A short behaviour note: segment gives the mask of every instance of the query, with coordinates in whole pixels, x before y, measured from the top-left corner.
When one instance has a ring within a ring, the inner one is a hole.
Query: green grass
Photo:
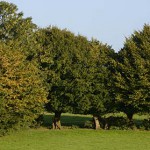
[[[8,136],[2,137],[0,139],[0,150],[97,150],[130,150],[149,150],[150,148],[150,132],[144,131],[113,131],[115,130],[107,131],[103,131],[101,130],[97,131],[85,129],[67,129],[56,131],[40,128],[42,129],[34,130],[29,130],[16,133],[13,134]]]
[[[124,131],[118,130],[108,130],[110,131],[100,130],[96,131],[91,129],[84,129],[79,128],[75,129],[75,128],[70,129],[70,125],[81,127],[79,126],[83,127],[85,121],[91,120],[91,116],[79,115],[65,114],[62,115],[62,125],[65,126],[62,130],[52,130],[48,129],[51,123],[52,118],[53,114],[45,114],[44,121],[45,119],[45,126],[41,128],[37,129],[31,129],[18,132],[2,137],[0,137],[0,150],[150,150],[150,132],[148,131],[143,131],[135,130],[137,131],[128,130]],[[141,120],[145,118],[146,117],[140,116],[136,116],[136,118],[134,119]]]

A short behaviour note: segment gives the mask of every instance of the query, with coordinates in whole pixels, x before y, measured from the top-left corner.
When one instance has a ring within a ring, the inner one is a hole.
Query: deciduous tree
[[[72,109],[71,104],[73,100],[73,84],[72,84],[74,79],[73,74],[73,57],[76,50],[75,43],[75,38],[74,34],[66,30],[61,30],[56,27],[47,27],[49,28],[42,29],[37,32],[38,37],[37,40],[41,45],[41,48],[38,55],[39,57],[39,62],[41,66],[41,70],[43,73],[45,77],[45,81],[49,93],[48,98],[49,102],[46,106],[47,110],[48,110],[55,113],[55,114],[53,121],[53,127],[55,128],[59,128],[60,130],[61,126],[60,121],[61,113],[65,112],[69,112]]]
[[[39,71],[37,67],[35,65],[28,61],[26,61],[26,56],[22,53],[20,52],[19,48],[17,49],[13,49],[12,46],[7,45],[1,42],[0,43],[0,124],[1,130],[5,132],[10,129],[15,128],[29,127],[33,125],[40,114],[43,113],[44,105],[46,102],[46,93],[39,75]]]
[[[132,122],[133,115],[136,113],[148,112],[149,114],[150,106],[150,26],[148,25],[144,25],[143,29],[140,31],[136,31],[130,36],[132,37],[127,38],[125,43],[123,49],[120,50],[118,54],[118,65],[116,66],[117,70],[115,76],[116,98],[118,105],[119,110],[123,111],[127,116],[130,122],[131,120]]]

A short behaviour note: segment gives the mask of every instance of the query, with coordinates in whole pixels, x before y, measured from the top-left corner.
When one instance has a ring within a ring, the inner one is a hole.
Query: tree
[[[72,104],[73,98],[73,84],[72,84],[74,79],[72,70],[74,69],[73,64],[73,60],[74,54],[77,50],[75,46],[75,35],[70,32],[66,30],[61,30],[56,27],[49,27],[44,29],[40,29],[37,33],[38,36],[37,41],[41,44],[41,48],[38,55],[39,57],[39,62],[41,66],[41,70],[43,73],[45,77],[45,81],[49,93],[48,98],[49,102],[46,106],[47,110],[55,113],[55,115],[53,121],[53,128],[61,128],[60,119],[62,113],[72,111],[71,102]]]
[[[93,115],[94,127],[96,129],[100,128],[99,118],[103,115],[110,110],[110,103],[112,99],[109,94],[110,90],[110,81],[109,74],[110,74],[108,69],[109,65],[109,61],[111,61],[111,55],[113,54],[113,50],[107,45],[105,45],[96,40],[89,41],[83,42],[80,38],[80,41],[78,41],[79,45],[82,45],[84,54],[82,58],[79,62],[76,67],[76,72],[77,76],[75,78],[74,93],[75,95],[74,104],[74,108],[76,113],[91,114]],[[83,46],[83,43],[87,43],[85,44]]]
[[[0,87],[1,91],[0,98],[1,110],[0,115],[1,113],[1,124],[6,130],[12,128],[32,125],[36,118],[41,114],[43,110],[43,106],[46,101],[46,91],[43,85],[41,78],[41,73],[39,72],[39,68],[36,57],[36,51],[39,47],[38,43],[36,43],[35,37],[35,32],[37,29],[36,25],[32,23],[32,18],[23,18],[23,13],[18,12],[18,9],[16,5],[2,1],[0,4],[0,34],[1,52],[0,50],[1,72],[0,79],[1,83]]]
[[[37,29],[36,25],[32,23],[32,18],[23,18],[23,14],[22,12],[18,12],[18,9],[16,5],[3,1],[1,2],[0,3],[0,41],[6,43],[13,40],[15,42],[10,42],[12,45],[12,47],[23,47],[19,50],[23,50],[23,53],[25,53],[28,59],[31,60],[36,53],[36,49],[38,48],[35,48],[37,44],[35,39],[35,35],[34,33]]]
[[[0,43],[0,120],[1,132],[7,132],[9,129],[13,129],[32,126],[36,121],[36,120],[42,112],[43,114],[44,105],[46,102],[46,93],[39,75],[39,71],[37,67],[35,65],[28,61],[26,61],[26,57],[19,49],[14,49],[11,44],[7,43],[7,45],[1,42]]]
[[[93,40],[91,43],[92,49],[94,54],[93,55],[93,71],[89,71],[91,72],[91,81],[90,79],[91,84],[89,90],[90,88],[90,97],[91,105],[89,111],[93,116],[94,123],[95,129],[96,129],[100,128],[101,120],[102,115],[109,113],[113,111],[113,106],[112,104],[113,98],[111,94],[112,89],[111,88],[111,79],[110,75],[111,73],[109,69],[110,65],[111,62],[113,58],[114,52],[111,47],[106,44],[103,44],[96,40]]]
[[[149,114],[150,106],[150,55],[150,26],[145,24],[142,31],[136,31],[132,34],[130,38],[126,39],[123,49],[121,49],[118,53],[118,64],[116,65],[115,82],[114,86],[116,89],[116,102],[120,111],[124,112],[127,116],[130,122],[132,122],[133,116],[136,113],[148,112]]]

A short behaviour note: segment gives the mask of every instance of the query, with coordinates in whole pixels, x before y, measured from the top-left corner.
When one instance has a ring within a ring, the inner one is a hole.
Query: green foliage
[[[99,119],[101,124],[102,128],[106,130],[112,129],[123,130],[127,130],[128,128],[128,123],[127,119],[121,116],[110,116],[106,118],[104,117],[105,118],[101,118]]]
[[[29,59],[31,60],[33,56],[34,56],[36,52],[34,51],[38,48],[34,46],[38,45],[37,44],[35,38],[34,31],[36,31],[36,25],[32,23],[32,19],[30,18],[24,18],[22,12],[18,12],[18,9],[16,5],[3,1],[1,2],[0,3],[0,41],[1,41],[7,44],[8,42],[10,43],[12,47],[19,48],[17,47],[22,47],[20,50],[24,53],[25,53],[28,58]],[[13,39],[13,43],[12,41]]]
[[[52,111],[53,112],[65,112],[69,111],[71,107],[69,105],[73,98],[72,87],[72,82],[73,78],[72,73],[72,60],[74,48],[74,35],[70,32],[66,30],[61,30],[55,27],[50,27],[48,28],[39,30],[37,33],[38,37],[37,39],[41,46],[42,47],[39,52],[39,60],[41,67],[41,69],[45,77],[45,82],[47,86],[49,93],[49,97],[48,95],[49,102],[47,106],[48,110]]]
[[[89,121],[89,120],[85,122],[84,127],[86,128],[93,129],[93,121]]]
[[[150,130],[150,118],[148,119],[144,119],[143,124],[143,125],[146,130]]]
[[[91,76],[89,77],[87,82],[90,82],[89,93],[90,104],[90,108],[89,110],[90,114],[99,115],[97,116],[102,115],[109,112],[111,110],[111,102],[113,99],[110,94],[110,87],[111,81],[109,68],[109,64],[112,60],[112,58],[111,56],[114,52],[111,48],[110,46],[100,43],[99,41],[94,40],[92,41],[91,42],[91,48],[92,54],[91,58],[90,65],[93,64],[90,67],[91,70],[89,70],[88,76]]]
[[[16,5],[3,1],[1,2],[0,3],[0,40],[7,42],[9,40],[15,39],[19,39],[26,38],[21,42],[26,42],[30,37],[30,33],[33,31],[31,30],[37,26],[35,25],[31,22],[31,18],[23,18],[23,13],[21,12],[18,13],[18,9]]]
[[[110,103],[111,99],[108,90],[109,92],[108,87],[110,83],[108,76],[108,68],[107,66],[111,58],[110,59],[110,54],[114,52],[113,51],[108,45],[105,45],[96,40],[89,41],[85,38],[78,36],[78,46],[80,57],[76,57],[77,62],[78,62],[75,66],[76,70],[75,68],[74,78],[75,76],[74,83],[74,95],[75,95],[74,99],[74,103],[73,105],[75,114],[76,113],[89,114],[98,115],[106,113],[108,110],[108,103]]]
[[[89,41],[85,37],[78,35],[75,40],[76,44],[76,49],[73,60],[73,75],[74,77],[73,86],[74,100],[72,105],[74,114],[75,113],[79,113],[84,114],[88,113],[88,112],[90,105],[89,89],[91,84],[91,80],[90,79],[92,78],[90,72],[91,70],[92,72],[92,64],[90,64],[91,60],[91,54]]]
[[[39,35],[38,40],[42,47],[40,52],[39,50],[39,61],[41,64],[41,69],[44,73],[47,86],[49,90],[49,94],[48,99],[49,99],[49,103],[47,106],[48,110],[55,112],[65,112],[72,111],[72,109],[76,109],[79,104],[79,100],[81,102],[81,97],[82,99],[82,104],[85,100],[85,104],[84,108],[88,105],[87,100],[83,99],[86,97],[84,91],[86,91],[86,85],[85,81],[83,77],[86,77],[87,71],[88,70],[87,66],[88,58],[87,56],[89,52],[88,51],[89,44],[88,40],[84,37],[80,35],[76,36],[72,33],[66,30],[61,30],[56,27],[50,27],[48,28],[39,30],[36,35]],[[77,103],[74,102],[77,101]],[[81,76],[82,73],[82,78]]]
[[[43,87],[41,79],[39,77],[39,71],[37,67],[30,62],[26,61],[26,58],[20,51],[2,43],[0,45],[0,109],[0,124],[1,130],[7,131],[9,129],[13,128],[28,127],[33,124],[36,118],[43,112],[43,108],[44,104],[46,101],[46,95],[45,90]]]
[[[148,112],[149,114],[150,106],[150,100],[149,102],[150,96],[150,27],[149,25],[145,25],[142,31],[136,31],[131,37],[127,39],[123,49],[118,53],[118,63],[116,68],[115,79],[116,97],[116,101],[118,105],[119,110],[120,110],[126,113],[129,119],[132,119],[133,114],[140,112]]]

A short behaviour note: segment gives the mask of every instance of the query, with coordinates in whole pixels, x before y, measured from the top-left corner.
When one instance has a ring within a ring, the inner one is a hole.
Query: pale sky
[[[95,38],[104,43],[106,43],[111,46],[117,51],[121,49],[125,40],[125,37],[129,37],[135,30],[141,30],[145,23],[150,24],[150,0],[5,0],[5,1],[13,3],[17,5],[19,10],[23,12],[25,17],[32,17],[34,23],[41,27],[46,27],[50,25],[54,25],[62,29],[66,28],[76,34],[80,34],[89,38],[87,39]]]

